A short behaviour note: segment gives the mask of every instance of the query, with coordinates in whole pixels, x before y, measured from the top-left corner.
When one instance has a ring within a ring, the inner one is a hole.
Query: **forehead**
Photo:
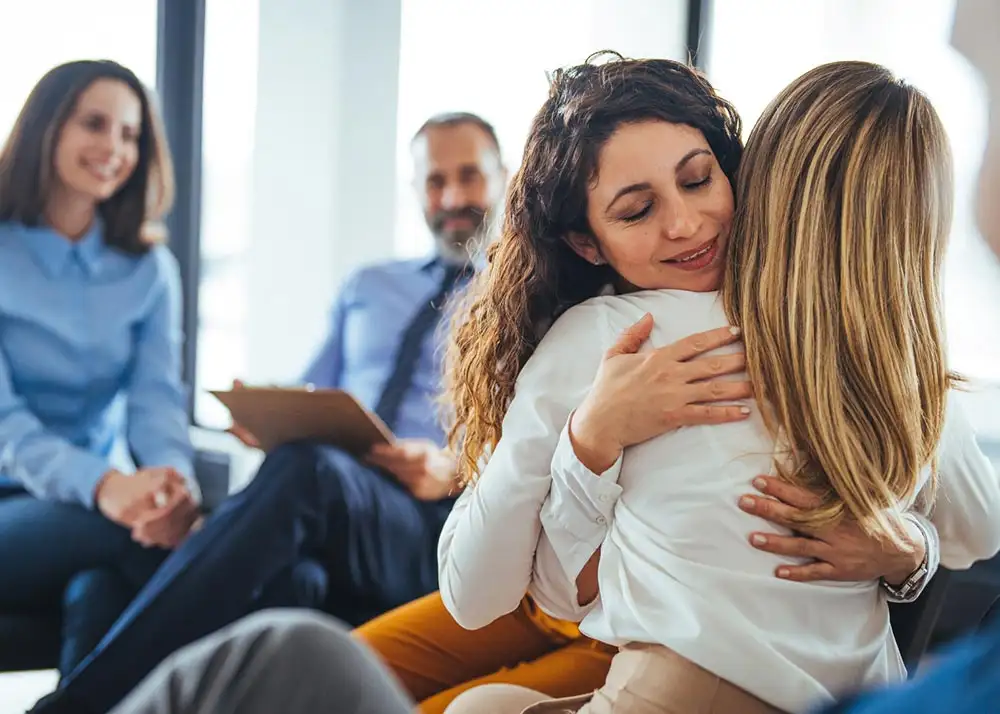
[[[1000,92],[1000,3],[995,0],[959,0],[956,6],[952,37],[952,43],[979,71],[993,93]]]
[[[111,79],[97,79],[80,94],[76,104],[76,112],[99,112],[113,115],[125,121],[138,121],[141,117],[141,102],[136,93],[125,83],[119,80]]]
[[[623,185],[642,182],[652,182],[659,176],[673,176],[677,163],[693,149],[710,148],[702,132],[687,125],[669,123],[661,121],[650,121],[623,125],[616,130],[603,146],[599,155],[597,183],[593,187],[594,191],[615,191]]]
[[[497,149],[488,133],[476,124],[465,122],[453,125],[430,127],[413,143],[413,155],[416,166],[428,171],[435,170],[445,170],[471,164],[492,164],[498,162]]]

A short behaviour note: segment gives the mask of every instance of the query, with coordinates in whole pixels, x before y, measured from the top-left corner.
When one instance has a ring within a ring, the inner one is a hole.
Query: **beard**
[[[428,222],[431,230],[437,242],[450,244],[461,248],[471,239],[479,235],[482,229],[486,213],[485,209],[474,206],[467,206],[457,209],[439,211],[430,217]],[[467,224],[460,227],[448,227],[449,221],[462,221]]]

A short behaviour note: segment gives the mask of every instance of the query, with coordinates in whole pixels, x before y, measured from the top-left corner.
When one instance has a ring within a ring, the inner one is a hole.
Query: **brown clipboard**
[[[280,388],[266,387],[243,387],[235,390],[215,390],[209,391],[229,409],[234,421],[252,433],[266,452],[288,442],[309,440],[336,446],[356,455],[365,455],[373,445],[391,443],[394,439],[392,432],[378,417],[363,407],[355,398],[345,391],[333,389]]]

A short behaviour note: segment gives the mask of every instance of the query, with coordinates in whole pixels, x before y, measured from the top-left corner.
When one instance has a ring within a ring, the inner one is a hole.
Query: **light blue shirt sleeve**
[[[140,467],[170,466],[186,478],[189,488],[196,500],[200,500],[200,490],[194,478],[189,426],[186,409],[186,392],[181,381],[181,354],[183,342],[181,284],[178,265],[172,254],[166,248],[156,248],[159,284],[151,294],[151,305],[146,317],[136,328],[132,369],[125,387],[127,403],[127,441]]]
[[[50,432],[26,406],[23,400],[12,388],[9,366],[5,357],[0,353],[0,469],[11,478],[20,483],[32,494],[41,499],[77,503],[91,509],[94,504],[94,490],[103,476],[111,467],[105,458],[75,446],[65,439]]]
[[[344,327],[346,308],[360,276],[356,274],[345,282],[338,294],[330,313],[329,330],[322,346],[302,377],[302,382],[312,384],[318,388],[340,388],[344,362],[343,348],[344,340]]]

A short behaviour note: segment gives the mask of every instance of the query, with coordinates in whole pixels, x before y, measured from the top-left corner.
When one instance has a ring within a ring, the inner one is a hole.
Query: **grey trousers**
[[[259,612],[182,649],[165,660],[114,709],[111,714],[411,714],[414,707],[392,675],[339,622],[318,613],[294,610],[270,610]]]

